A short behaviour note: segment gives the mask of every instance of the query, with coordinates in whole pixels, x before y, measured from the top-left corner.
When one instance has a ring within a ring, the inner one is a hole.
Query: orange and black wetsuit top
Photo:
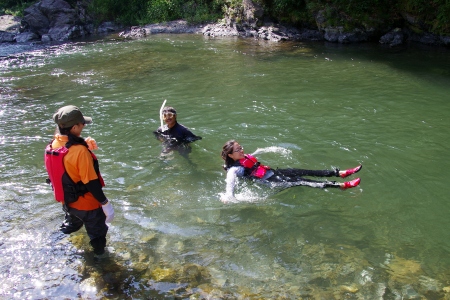
[[[67,150],[63,157],[63,161],[65,172],[61,179],[61,184],[64,191],[64,197],[63,201],[70,207],[80,210],[94,210],[100,207],[108,201],[102,190],[104,183],[100,173],[96,156],[83,144],[68,144],[68,136],[62,135],[56,135],[55,138],[46,149],[46,156],[49,149],[55,151],[60,148],[65,147]],[[56,181],[53,185],[54,189],[58,184]],[[47,170],[49,174],[55,170]],[[60,178],[53,178],[54,182]],[[56,198],[56,200],[61,202],[61,199]]]

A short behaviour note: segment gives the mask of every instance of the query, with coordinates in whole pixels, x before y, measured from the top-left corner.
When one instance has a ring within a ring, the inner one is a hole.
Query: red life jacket
[[[64,156],[68,153],[69,149],[65,146],[55,149],[52,148],[52,142],[50,142],[45,149],[45,156],[44,154],[45,165],[49,178],[47,179],[47,183],[51,184],[54,194],[55,200],[59,202],[71,203],[76,201],[78,197],[83,195],[89,191],[82,182],[76,183],[72,180],[65,170],[64,163]],[[91,154],[94,160],[94,168],[102,186],[105,186],[104,181],[99,171],[98,165],[98,161],[95,155],[90,151]]]
[[[239,160],[240,165],[244,167],[244,168],[251,169],[250,172],[251,170],[250,176],[256,177],[258,178],[262,178],[270,168],[259,163],[256,158],[251,155],[247,154],[245,154],[243,159]]]

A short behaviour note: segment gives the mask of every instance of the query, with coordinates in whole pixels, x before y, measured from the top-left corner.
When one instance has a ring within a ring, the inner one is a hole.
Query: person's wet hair
[[[169,106],[165,106],[162,111],[162,115],[163,114],[170,112],[176,115],[177,113],[174,107]]]
[[[234,144],[238,142],[235,140],[230,140],[226,142],[222,149],[221,157],[225,160],[225,165],[223,166],[225,170],[226,170],[231,167],[234,162],[234,160],[230,157],[227,155],[233,153],[234,149]]]
[[[81,144],[88,148],[89,148],[88,145],[84,139],[84,138],[73,135],[70,131],[74,125],[73,126],[66,128],[62,128],[58,126],[57,126],[55,134],[67,135],[69,140],[67,144],[66,143],[66,147],[75,144]]]

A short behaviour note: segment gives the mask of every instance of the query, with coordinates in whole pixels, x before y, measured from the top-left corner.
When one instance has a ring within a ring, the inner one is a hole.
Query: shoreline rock
[[[291,41],[322,41],[341,44],[376,42],[391,47],[401,46],[410,42],[434,46],[450,46],[450,36],[441,36],[429,33],[425,28],[421,28],[420,22],[406,13],[404,17],[406,21],[404,28],[392,28],[382,33],[380,28],[355,28],[351,30],[345,30],[343,26],[327,26],[327,21],[324,13],[319,11],[315,17],[317,27],[311,28],[298,28],[284,24],[280,24],[264,19],[264,10],[256,3],[251,0],[242,0],[242,9],[227,8],[224,19],[217,23],[211,23],[199,25],[192,25],[183,20],[179,20],[141,26],[133,26],[126,29],[112,22],[105,22],[95,29],[92,18],[86,13],[86,8],[79,3],[75,10],[65,0],[42,0],[25,9],[23,19],[11,16],[0,16],[0,43],[43,43],[68,41],[81,39],[97,34],[118,33],[121,38],[138,39],[154,34],[201,34],[208,37],[236,37],[260,39],[274,42]]]
[[[133,26],[128,30],[123,31],[119,33],[119,37],[134,39],[142,38],[154,34],[159,34],[163,33],[172,34],[181,34],[185,33],[190,34],[198,34],[202,32],[203,26],[201,25],[189,25],[187,21],[181,20],[174,21],[147,25],[143,26]]]
[[[87,37],[94,34],[109,33],[116,32],[124,28],[112,22],[105,22],[95,29],[93,19],[86,13],[86,3],[78,2],[76,7],[74,8],[64,0],[43,0],[37,2],[24,10],[24,14],[23,18],[14,17],[10,15],[0,16],[0,43],[34,43],[39,42],[46,43],[54,41],[58,42],[74,40]]]

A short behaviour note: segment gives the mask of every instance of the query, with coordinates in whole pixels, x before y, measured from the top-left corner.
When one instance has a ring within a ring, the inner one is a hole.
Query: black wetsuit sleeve
[[[157,127],[159,128],[155,130],[154,129],[153,134],[157,137],[162,134],[162,128],[161,127]]]
[[[198,136],[197,136],[194,134],[186,127],[184,125],[178,124],[178,135],[177,140],[181,141],[182,142],[188,142],[186,143],[194,142],[194,141],[202,139],[202,137]]]
[[[103,205],[107,203],[108,200],[104,194],[102,188],[102,186],[99,179],[95,179],[90,181],[85,185],[89,192],[91,192],[96,199],[98,201]]]
[[[202,137],[194,135],[193,133],[188,130],[188,134],[186,135],[185,140],[187,142],[195,142],[193,141],[201,140],[202,138]]]
[[[166,133],[160,126],[157,130],[153,131],[153,133],[156,139],[162,142],[168,138],[170,136],[167,134],[167,130]]]

